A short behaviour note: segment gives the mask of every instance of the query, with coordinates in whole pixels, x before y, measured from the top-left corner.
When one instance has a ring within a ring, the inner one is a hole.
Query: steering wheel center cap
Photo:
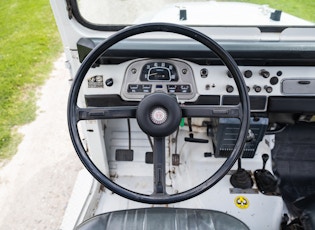
[[[167,112],[164,108],[160,107],[158,107],[154,109],[153,110],[150,115],[150,118],[153,123],[157,125],[163,124],[167,119],[168,115],[167,116]]]
[[[162,92],[155,92],[155,93],[148,95],[143,98],[139,104],[136,112],[136,116],[138,124],[142,131],[150,136],[155,137],[164,137],[168,136],[177,130],[179,126],[182,116],[182,111],[176,99],[172,96]]]

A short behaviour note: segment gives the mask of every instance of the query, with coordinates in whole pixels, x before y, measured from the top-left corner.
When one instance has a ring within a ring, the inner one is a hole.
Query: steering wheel
[[[241,155],[247,136],[249,125],[250,112],[249,99],[246,86],[241,73],[232,57],[218,44],[206,35],[191,28],[179,25],[164,23],[149,23],[129,27],[118,32],[108,38],[89,53],[82,63],[76,75],[69,95],[67,112],[68,118],[68,127],[73,144],[78,156],[86,168],[92,175],[96,179],[103,185],[115,193],[128,199],[143,203],[156,204],[163,204],[179,202],[192,198],[204,192],[213,186],[225,176],[237,160]],[[201,43],[215,53],[222,61],[226,66],[234,78],[239,93],[240,103],[232,106],[194,105],[179,105],[174,97],[165,93],[157,92],[144,97],[138,106],[125,106],[121,107],[117,106],[92,108],[80,108],[77,104],[79,92],[83,81],[87,72],[103,53],[115,44],[122,40],[134,35],[142,34],[149,32],[168,32],[183,35],[191,38]],[[173,133],[179,126],[182,117],[231,117],[240,119],[240,127],[238,137],[234,149],[230,155],[216,172],[206,180],[200,184],[188,190],[175,194],[166,194],[165,171],[165,137]],[[119,118],[136,118],[141,129],[150,136],[154,137],[153,160],[153,180],[154,192],[148,195],[129,190],[115,183],[98,169],[89,157],[82,144],[78,130],[78,122],[82,120],[109,119],[116,119]]]

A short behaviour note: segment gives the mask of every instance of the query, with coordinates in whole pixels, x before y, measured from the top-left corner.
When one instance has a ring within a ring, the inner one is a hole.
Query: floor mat
[[[272,151],[273,163],[273,169],[275,174],[280,180],[279,188],[285,201],[290,203],[301,197],[304,197],[315,193],[315,123],[299,123],[299,124],[288,126],[283,132],[276,134],[275,142],[275,146]]]

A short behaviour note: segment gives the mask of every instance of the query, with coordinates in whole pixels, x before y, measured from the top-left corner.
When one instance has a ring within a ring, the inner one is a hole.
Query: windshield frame
[[[125,24],[121,25],[107,24],[109,25],[102,24],[98,24],[90,22],[83,17],[80,12],[79,7],[77,3],[77,0],[66,0],[69,19],[71,19],[74,17],[77,21],[79,23],[83,26],[90,29],[98,31],[118,31],[126,27],[134,25],[135,24]],[[255,26],[251,25],[187,25],[187,26],[195,28],[200,28],[204,27],[208,28],[211,27],[226,28],[230,27],[237,28],[250,28],[254,27],[259,29],[261,31],[259,32],[268,33],[280,33],[284,31],[285,29],[290,28],[315,28],[315,24],[313,25],[288,25],[286,26],[282,25],[276,26],[278,25],[259,25]]]

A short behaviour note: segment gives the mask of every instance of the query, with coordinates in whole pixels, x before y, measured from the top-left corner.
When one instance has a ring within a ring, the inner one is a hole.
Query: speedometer
[[[142,69],[140,79],[142,81],[178,81],[178,75],[175,67],[173,64],[165,62],[152,62],[145,64]]]

